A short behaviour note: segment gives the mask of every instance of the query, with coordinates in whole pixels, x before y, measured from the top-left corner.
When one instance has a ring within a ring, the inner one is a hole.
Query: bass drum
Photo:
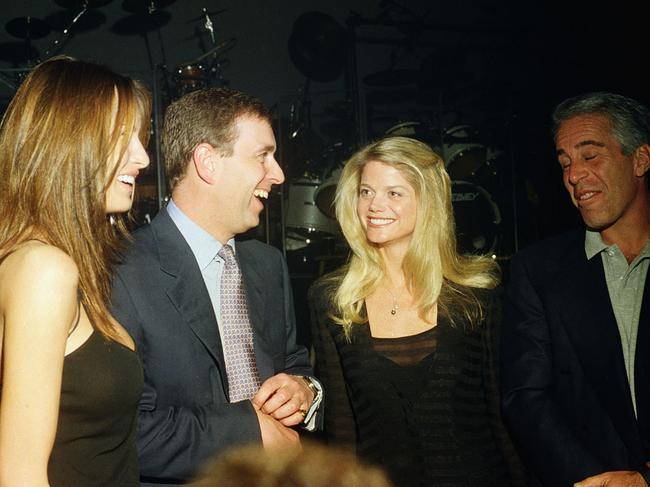
[[[289,233],[295,236],[310,238],[321,235],[334,235],[340,232],[336,220],[327,216],[317,207],[315,197],[317,191],[320,185],[320,179],[301,178],[294,181],[289,185],[287,210],[285,224]]]
[[[489,193],[482,187],[467,181],[452,181],[452,203],[455,220],[458,251],[463,254],[490,254],[495,252],[499,240],[501,219],[500,211]]]
[[[452,180],[462,180],[475,177],[477,172],[487,163],[488,157],[488,149],[482,144],[477,142],[478,132],[469,125],[458,125],[445,131],[445,141],[443,149],[447,170]]]

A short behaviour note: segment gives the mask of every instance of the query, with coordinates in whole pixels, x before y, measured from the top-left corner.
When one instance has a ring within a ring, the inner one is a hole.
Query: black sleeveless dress
[[[140,484],[135,441],[137,422],[137,408],[143,385],[143,374],[141,362],[136,353],[119,343],[105,339],[98,331],[93,331],[88,340],[64,359],[59,417],[55,440],[48,466],[48,476],[51,487],[136,487]]]

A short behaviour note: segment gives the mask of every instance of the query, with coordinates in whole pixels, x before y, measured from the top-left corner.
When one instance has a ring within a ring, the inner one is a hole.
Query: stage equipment
[[[26,40],[28,41],[45,37],[49,34],[51,30],[49,25],[43,20],[33,17],[18,17],[8,21],[5,25],[5,30],[14,37]]]
[[[156,30],[170,22],[171,18],[171,13],[161,10],[156,10],[152,13],[140,13],[127,15],[116,21],[110,29],[113,32],[119,35],[143,35],[149,32]]]
[[[139,14],[150,14],[161,8],[165,8],[175,2],[175,0],[124,0],[121,5],[123,10],[130,13]]]
[[[71,9],[87,9],[103,7],[113,0],[55,0],[56,4],[64,8]]]
[[[442,154],[444,158],[450,177],[455,180],[478,179],[487,173],[496,173],[495,160],[500,152],[483,144],[478,131],[469,125],[458,125],[446,130],[443,136],[444,142]]]
[[[287,215],[285,221],[287,232],[306,239],[311,239],[320,238],[327,235],[333,235],[339,233],[339,230],[337,222],[322,212],[316,204],[315,195],[321,183],[320,179],[313,177],[297,178],[289,184],[288,194]]]
[[[493,200],[491,196],[483,187],[468,181],[452,181],[452,203],[456,226],[457,245],[460,252],[466,254],[489,254],[496,251],[500,233],[501,215],[498,207]]]
[[[87,10],[82,17],[79,17],[75,23],[74,21],[78,14],[71,10],[60,10],[48,15],[45,19],[54,31],[61,33],[65,33],[70,27],[74,23],[74,29],[75,33],[91,31],[106,23],[106,15],[98,10],[95,9],[91,10]]]

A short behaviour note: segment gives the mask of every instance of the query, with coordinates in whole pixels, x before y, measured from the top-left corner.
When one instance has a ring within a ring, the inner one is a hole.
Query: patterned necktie
[[[229,387],[229,398],[231,403],[253,398],[260,385],[260,380],[257,368],[253,343],[253,334],[249,319],[246,295],[240,269],[231,246],[225,244],[217,254],[226,261],[222,275],[220,292],[223,347],[226,369]]]

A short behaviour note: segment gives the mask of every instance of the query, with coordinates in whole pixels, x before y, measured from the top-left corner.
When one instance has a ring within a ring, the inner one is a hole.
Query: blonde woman
[[[118,214],[131,209],[136,175],[150,163],[144,147],[147,141],[150,104],[149,94],[140,85],[101,66],[58,56],[39,65],[25,79],[8,108],[0,129],[0,316],[2,374],[0,404],[0,486],[139,486],[135,445],[136,409],[142,389],[142,369],[129,334],[109,315],[107,299],[110,291],[110,267],[127,229]],[[108,222],[110,213],[117,224]]]
[[[498,319],[498,309],[495,305],[498,273],[493,259],[457,254],[451,199],[451,185],[442,160],[424,143],[404,137],[390,137],[371,144],[354,154],[343,169],[335,197],[336,214],[352,253],[348,264],[341,270],[316,282],[310,291],[318,373],[326,391],[325,428],[330,442],[355,445],[358,453],[366,460],[385,467],[396,486],[502,486],[511,484],[506,458],[507,438],[499,420],[495,373],[493,325]]]

